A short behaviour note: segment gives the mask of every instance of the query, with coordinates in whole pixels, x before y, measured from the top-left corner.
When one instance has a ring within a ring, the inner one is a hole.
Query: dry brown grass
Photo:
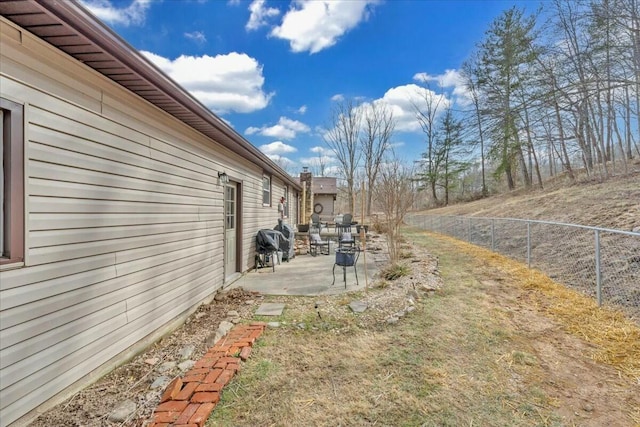
[[[359,316],[350,312],[346,304],[365,295],[328,297],[321,302],[321,319],[313,309],[315,300],[300,298],[273,298],[287,305],[278,329],[268,329],[241,373],[230,385],[207,426],[428,426],[493,425],[507,426],[612,425],[633,425],[640,415],[637,391],[629,379],[620,379],[613,368],[600,364],[607,361],[629,377],[634,377],[637,367],[632,357],[637,340],[632,329],[612,321],[618,318],[595,316],[592,322],[585,318],[581,304],[573,303],[577,311],[562,313],[570,307],[553,304],[554,300],[562,296],[560,287],[497,255],[448,239],[412,232],[409,239],[420,243],[411,249],[417,258],[424,256],[423,244],[439,257],[444,287],[418,303],[415,310],[396,324],[390,325],[375,316]],[[578,324],[582,329],[565,331],[565,325]],[[369,294],[385,293],[389,288],[375,288]],[[627,342],[613,332],[630,334]],[[575,302],[585,297],[571,294]],[[591,359],[582,355],[592,349]],[[609,322],[598,327],[598,321]]]
[[[624,176],[614,177],[603,183],[593,179],[580,181],[573,184],[550,185],[543,190],[516,191],[509,193],[505,193],[467,203],[462,203],[422,212],[427,214],[444,216],[453,215],[504,218],[514,218],[562,222],[582,225],[617,229],[629,231],[635,227],[640,227],[640,160],[634,166],[634,172]]]
[[[479,259],[487,261],[493,267],[506,273],[520,282],[528,289],[537,291],[535,300],[539,309],[551,315],[571,333],[595,346],[591,357],[595,360],[616,367],[623,374],[640,383],[640,327],[622,312],[610,307],[599,307],[593,299],[554,281],[547,276],[535,270],[528,269],[525,265],[485,249],[443,236],[438,239],[447,240],[461,250]]]

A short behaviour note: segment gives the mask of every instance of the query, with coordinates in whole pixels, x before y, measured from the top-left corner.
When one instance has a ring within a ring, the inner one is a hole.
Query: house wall
[[[333,222],[336,212],[334,212],[334,195],[316,194],[314,196],[314,208],[317,203],[322,205],[323,209],[320,215],[321,221],[325,222]]]
[[[217,173],[222,170],[242,185],[242,272],[253,266],[254,236],[259,228],[273,228],[277,219],[277,200],[264,207],[262,203],[262,168],[243,159],[97,73],[0,17],[0,96],[25,106],[25,263],[17,268],[0,270],[0,425],[5,427],[35,408],[45,409],[132,356],[180,322],[223,285],[223,187],[217,184]],[[283,186],[282,181],[272,178],[274,188]]]

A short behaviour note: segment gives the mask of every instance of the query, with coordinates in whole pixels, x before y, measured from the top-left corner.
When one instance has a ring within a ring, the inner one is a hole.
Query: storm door
[[[225,261],[225,281],[227,280],[237,272],[237,229],[238,225],[237,188],[237,183],[231,182],[225,186],[224,210],[225,218],[225,249],[224,253]]]

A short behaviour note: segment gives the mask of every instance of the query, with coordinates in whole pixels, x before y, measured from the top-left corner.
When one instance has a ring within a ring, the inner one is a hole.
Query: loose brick
[[[251,327],[258,326],[262,328],[263,330],[267,325],[267,323],[265,322],[252,322],[248,325]]]
[[[183,383],[180,378],[175,378],[167,387],[164,392],[162,396],[160,401],[161,403],[173,399],[176,394],[181,390]]]
[[[156,409],[156,412],[181,412],[185,409],[188,404],[188,401],[180,401],[172,400],[160,404]]]
[[[215,383],[218,378],[223,371],[222,369],[214,369],[203,379],[202,383]]]
[[[182,390],[174,397],[174,400],[189,400],[193,394],[195,390],[200,383],[198,382],[190,382],[186,383]],[[188,418],[187,420],[184,421],[188,421]]]
[[[226,368],[228,364],[227,362],[218,361],[213,367],[213,368],[218,369],[222,369],[222,370],[226,369]]]
[[[220,392],[196,392],[191,398],[191,403],[217,403],[220,399]]]
[[[201,373],[203,374],[188,375],[184,376],[182,380],[183,380],[183,383],[192,382],[202,382],[206,375],[207,374]]]
[[[220,391],[224,388],[222,384],[214,383],[203,383],[199,385],[198,386],[195,391],[198,392],[213,392]]]
[[[211,370],[208,368],[195,368],[191,369],[185,373],[185,376],[196,375],[201,374],[205,374],[205,375]]]
[[[219,350],[214,351],[210,350],[206,353],[204,357],[215,359],[217,360],[218,359],[221,357],[227,356],[226,355],[226,351],[229,349],[227,348],[226,350],[222,351],[217,351]]]
[[[215,403],[202,403],[196,412],[189,421],[189,423],[195,424],[199,427],[203,427],[210,414],[215,407]]]
[[[218,343],[209,349],[209,351],[216,351],[225,352],[229,349],[230,345],[226,343]]]
[[[160,412],[156,411],[153,416],[153,422],[157,424],[169,423],[173,423],[180,415],[181,411],[164,411]]]
[[[252,351],[252,347],[245,347],[241,350],[240,354],[240,358],[244,361],[246,361],[249,357]]]
[[[188,424],[190,418],[195,414],[197,410],[200,406],[200,404],[196,403],[190,403],[182,412],[179,417],[175,420],[175,424]]]
[[[230,381],[233,376],[235,372],[233,370],[229,370],[225,369],[226,370],[223,370],[215,381],[217,383],[225,385]]]
[[[213,366],[218,360],[219,359],[209,357],[205,357],[196,362],[195,366],[193,367],[197,369],[200,368],[209,368]]]

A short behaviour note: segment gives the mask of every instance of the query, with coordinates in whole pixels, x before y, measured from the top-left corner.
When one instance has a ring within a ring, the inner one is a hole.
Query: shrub
[[[408,275],[410,272],[408,265],[395,263],[390,265],[384,269],[383,269],[381,273],[383,278],[387,280],[395,280],[399,278]]]

